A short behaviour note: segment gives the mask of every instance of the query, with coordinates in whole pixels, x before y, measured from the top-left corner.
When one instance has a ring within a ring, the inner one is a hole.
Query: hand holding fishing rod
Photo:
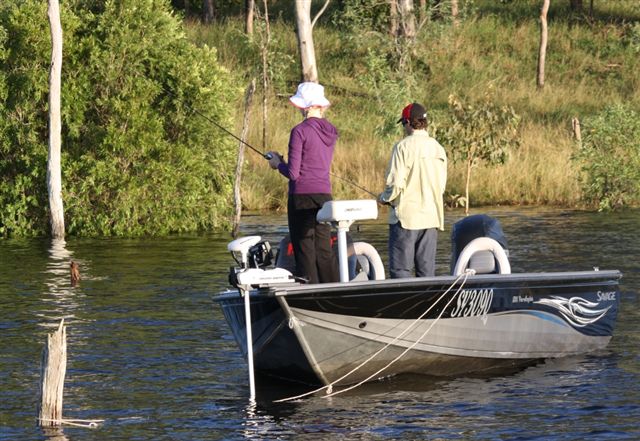
[[[270,151],[263,155],[269,162],[269,166],[274,170],[278,168],[279,164],[284,162],[284,158],[283,157],[280,153],[272,151]]]

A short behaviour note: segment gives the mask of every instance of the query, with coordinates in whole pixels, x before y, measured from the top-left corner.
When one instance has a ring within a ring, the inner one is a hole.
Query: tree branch
[[[330,2],[330,0],[326,0],[325,4],[323,6],[320,10],[316,15],[312,21],[311,25],[311,29],[313,29],[316,23],[319,18],[324,12],[327,8]]]

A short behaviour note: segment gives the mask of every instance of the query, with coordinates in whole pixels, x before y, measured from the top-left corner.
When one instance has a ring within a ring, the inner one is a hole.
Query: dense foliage
[[[180,19],[172,14],[167,1],[155,0],[61,1],[64,50],[62,81],[62,154],[63,194],[67,232],[78,235],[125,235],[158,234],[205,229],[223,225],[230,211],[234,146],[208,119],[225,126],[230,126],[229,106],[238,91],[231,86],[229,75],[218,63],[215,50],[205,46],[198,48],[185,38]],[[0,193],[0,236],[45,234],[48,223],[46,178],[48,108],[47,103],[50,48],[49,26],[45,1],[25,0],[0,4]]]
[[[431,129],[450,155],[448,197],[468,192],[474,204],[554,204],[582,207],[584,202],[603,209],[639,204],[637,126],[633,126],[640,108],[640,5],[636,0],[596,1],[576,12],[567,2],[551,3],[546,89],[538,91],[534,81],[539,31],[540,1],[460,0],[458,20],[452,20],[448,1],[426,3],[430,9],[416,10],[418,29],[414,40],[390,33],[393,20],[387,1],[346,0],[332,3],[313,29],[320,78],[332,103],[328,116],[341,132],[332,172],[374,192],[380,190],[391,147],[402,134],[396,122],[400,109],[413,100],[424,103],[429,111]],[[228,0],[216,2],[217,18],[211,25],[196,22],[202,3],[171,0],[173,6],[186,14],[186,24],[171,11],[168,0],[61,0],[64,37],[62,92],[62,147],[63,195],[68,233],[77,235],[158,234],[211,228],[223,224],[229,211],[234,142],[212,125],[211,120],[230,128],[241,120],[243,112],[230,107],[241,100],[241,91],[231,86],[229,70],[240,90],[263,69],[261,54],[266,52],[269,81],[264,99],[267,148],[285,151],[289,129],[300,120],[286,100],[300,77],[291,0],[269,1],[270,29],[257,13],[253,37],[244,34],[243,2]],[[0,236],[46,234],[48,227],[46,176],[47,136],[47,101],[50,47],[46,0],[0,1]],[[281,176],[269,169],[260,155],[249,155],[242,185],[244,209],[285,209],[287,188]],[[490,139],[494,156],[473,162],[473,179],[469,184],[469,139]],[[334,180],[334,197],[348,199],[365,196],[342,181]],[[574,117],[583,122],[583,143],[579,153],[568,126]],[[255,105],[248,142],[259,146],[262,130]],[[453,94],[465,103],[457,109],[448,99]],[[507,139],[512,122],[518,127],[517,137]],[[626,103],[603,112],[605,104]],[[314,13],[325,3],[314,0]],[[495,90],[488,102],[484,97],[488,89]],[[504,161],[507,148],[514,160]]]
[[[585,128],[583,140],[576,158],[582,166],[583,175],[582,180],[584,194],[586,199],[600,210],[613,209],[625,206],[640,204],[640,113],[625,105],[616,105],[607,108],[584,122]]]

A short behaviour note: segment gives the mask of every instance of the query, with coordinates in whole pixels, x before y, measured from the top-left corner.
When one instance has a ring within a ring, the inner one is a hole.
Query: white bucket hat
[[[324,87],[319,84],[312,82],[306,82],[299,84],[296,94],[288,99],[295,106],[304,109],[314,106],[327,107],[331,104],[324,96]]]

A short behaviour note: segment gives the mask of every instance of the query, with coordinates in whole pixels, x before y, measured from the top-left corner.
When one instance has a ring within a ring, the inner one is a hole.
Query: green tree
[[[640,113],[629,106],[619,104],[607,108],[600,113],[584,120],[582,143],[574,159],[578,161],[581,166],[582,173],[581,180],[584,200],[600,210],[609,210],[640,203]]]
[[[481,160],[492,165],[504,164],[507,160],[510,149],[519,147],[518,130],[520,119],[511,106],[496,106],[488,93],[481,102],[472,104],[464,103],[456,96],[450,94],[449,103],[452,113],[451,124],[444,130],[443,137],[444,141],[451,149],[454,162],[463,161],[466,165],[465,202],[465,213],[468,213],[469,205],[469,188],[472,171]]]
[[[218,64],[215,51],[207,46],[197,48],[186,40],[180,20],[170,12],[168,2],[161,0],[108,0],[103,3],[90,0],[65,1],[61,10],[64,35],[64,55],[62,79],[63,158],[63,191],[69,235],[126,235],[159,234],[215,228],[227,224],[231,210],[234,146],[207,118],[229,127],[230,103],[239,91],[231,86],[230,75]],[[48,62],[50,47],[45,1],[26,0],[0,5],[0,206],[0,236],[45,234],[48,219],[46,197],[47,94]]]

